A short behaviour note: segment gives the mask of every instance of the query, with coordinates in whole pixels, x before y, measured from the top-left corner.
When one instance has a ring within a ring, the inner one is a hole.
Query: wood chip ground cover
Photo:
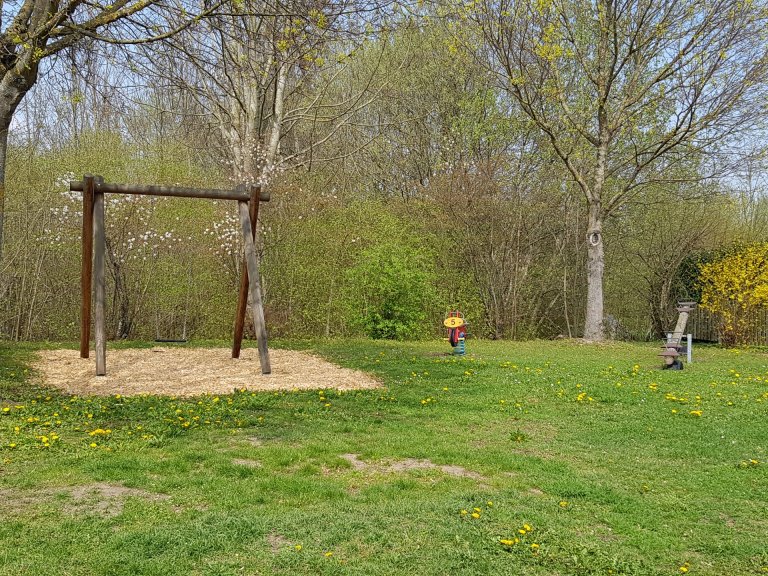
[[[154,347],[150,349],[109,350],[107,354],[107,376],[95,377],[95,363],[92,354],[90,359],[81,359],[75,350],[58,350],[40,351],[39,360],[34,366],[41,376],[43,384],[77,395],[108,395],[119,394],[126,396],[145,394],[176,396],[195,396],[205,394],[225,394],[241,389],[260,391],[327,389],[348,390],[377,388],[381,384],[366,373],[340,367],[315,356],[303,352],[274,349],[270,350],[272,373],[268,375],[261,374],[257,349],[243,349],[240,359],[232,359],[228,349]]]

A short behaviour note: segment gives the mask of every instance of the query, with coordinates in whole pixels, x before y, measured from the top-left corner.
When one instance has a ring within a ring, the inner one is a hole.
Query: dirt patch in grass
[[[24,513],[28,508],[53,501],[63,495],[70,497],[61,505],[62,512],[75,516],[84,515],[95,515],[110,519],[122,513],[126,497],[134,497],[149,501],[161,501],[168,500],[170,496],[127,487],[120,484],[95,483],[86,485],[78,486],[32,490],[10,489],[0,490],[0,499],[3,503],[1,510],[5,513],[14,514]]]
[[[267,535],[266,539],[272,553],[277,554],[280,550],[284,548],[292,545],[292,543],[286,538],[280,534],[275,533],[271,533]]]
[[[0,489],[0,517],[16,515],[24,513],[28,508],[46,501],[45,497],[37,492],[17,490],[15,489]]]
[[[363,471],[368,470],[381,473],[400,473],[415,470],[432,469],[441,471],[445,474],[452,476],[469,478],[481,481],[486,479],[484,476],[459,466],[451,465],[438,465],[426,459],[407,459],[379,465],[367,463],[359,459],[359,455],[355,454],[342,454],[341,457],[350,463],[353,469]]]
[[[304,352],[270,349],[271,375],[261,375],[258,350],[249,348],[242,351],[240,359],[232,359],[228,349],[154,347],[149,349],[109,350],[106,359],[107,375],[95,377],[95,362],[93,352],[90,359],[81,359],[75,350],[41,351],[34,367],[41,375],[43,384],[77,395],[107,395],[120,394],[126,396],[145,394],[177,396],[195,396],[205,394],[225,394],[241,389],[260,391],[325,389],[345,390],[378,388],[381,384],[369,375],[362,372],[340,367]]]
[[[150,501],[159,501],[168,500],[170,496],[163,494],[151,493],[143,490],[126,487],[120,484],[96,483],[88,485],[71,487],[68,491],[73,500],[64,506],[64,511],[73,515],[90,514],[108,518],[118,516],[122,512],[126,497],[135,497]]]
[[[233,459],[232,462],[234,465],[247,467],[252,468],[262,468],[262,463],[256,460],[244,459]]]

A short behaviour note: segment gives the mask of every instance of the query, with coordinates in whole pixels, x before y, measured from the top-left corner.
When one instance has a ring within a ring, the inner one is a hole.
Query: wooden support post
[[[83,179],[82,241],[81,282],[81,316],[80,339],[80,358],[89,358],[91,308],[92,272],[93,242],[93,207],[94,177],[87,173]]]
[[[234,328],[234,337],[232,351],[232,358],[239,358],[242,344],[244,325],[248,301],[249,283],[247,260],[244,255],[241,270],[241,280],[239,290],[237,307]],[[257,222],[259,209],[260,187],[256,186],[251,188],[251,194],[249,204],[249,215],[252,237],[255,241],[257,229]]]
[[[257,338],[262,374],[271,374],[271,369],[267,344],[267,338],[261,293],[258,260],[255,249],[253,231],[251,224],[248,203],[239,200],[240,221],[244,240],[245,256],[247,268],[252,306],[253,317]]]
[[[95,305],[94,330],[95,336],[96,376],[102,376],[106,374],[106,341],[105,318],[105,254],[106,248],[104,214],[104,194],[100,192],[95,192],[93,204],[94,212],[94,223],[93,227],[94,247]]]

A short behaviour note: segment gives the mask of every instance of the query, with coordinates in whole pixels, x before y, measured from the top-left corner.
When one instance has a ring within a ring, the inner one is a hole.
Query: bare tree
[[[292,0],[286,3],[267,0],[245,0],[226,12],[209,19],[201,26],[169,39],[165,53],[146,52],[136,66],[142,66],[168,89],[192,97],[200,114],[196,121],[209,127],[209,147],[218,148],[220,158],[228,167],[229,176],[237,182],[266,182],[277,170],[302,163],[318,145],[326,141],[357,112],[375,99],[376,91],[371,82],[345,94],[331,93],[346,67],[347,53],[355,48],[357,39],[368,35],[363,24],[367,15],[376,11],[378,3],[365,4],[358,0]]]
[[[207,136],[206,146],[217,155],[233,184],[266,184],[282,171],[311,161],[318,146],[328,141],[360,110],[368,105],[378,94],[373,80],[381,81],[374,69],[364,85],[339,82],[349,68],[349,54],[374,30],[366,25],[377,20],[380,4],[377,0],[242,0],[199,25],[167,40],[164,51],[145,50],[132,64],[137,69],[143,69],[165,90],[191,99],[195,104],[187,109],[195,112],[186,119],[202,128]],[[352,89],[338,91],[339,83]],[[265,250],[258,234],[257,247]],[[264,297],[268,302],[268,285]]]
[[[5,170],[9,130],[18,105],[37,81],[41,71],[41,64],[49,58],[87,38],[119,44],[144,43],[168,37],[188,27],[218,7],[218,3],[212,6],[196,6],[183,0],[179,2],[160,0],[116,0],[112,2],[85,2],[81,0],[21,0],[8,4],[2,3],[0,14],[0,255],[2,250],[5,196]]]
[[[740,227],[733,222],[737,219],[733,205],[725,194],[719,194],[714,190],[705,195],[694,190],[688,190],[689,201],[681,202],[665,188],[655,190],[650,188],[612,220],[611,227],[613,241],[608,260],[612,263],[607,282],[613,286],[609,298],[616,307],[626,307],[625,319],[634,319],[632,332],[641,338],[662,338],[673,327],[677,314],[675,310],[678,299],[690,297],[681,281],[681,266],[697,253],[728,243],[729,235]],[[686,188],[712,187],[711,183],[681,184]],[[630,283],[625,280],[628,275],[633,279]]]
[[[745,2],[738,0],[601,0],[594,2],[583,0],[484,0],[463,13],[481,27],[485,40],[481,55],[525,115],[536,124],[583,194],[588,206],[587,243],[587,307],[584,338],[601,341],[603,332],[604,221],[650,184],[689,178],[692,172],[704,177],[707,167],[701,163],[701,153],[714,151],[728,138],[755,125],[764,114],[768,74],[768,47],[764,35],[768,19],[765,1]]]

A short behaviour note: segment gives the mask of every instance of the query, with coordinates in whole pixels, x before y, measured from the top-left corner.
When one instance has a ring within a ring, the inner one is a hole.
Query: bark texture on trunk
[[[5,214],[5,181],[9,128],[14,113],[18,103],[11,92],[7,90],[3,90],[4,86],[0,85],[0,261],[3,257]]]
[[[9,69],[0,67],[0,209],[0,260],[2,260],[4,235],[5,215],[5,181],[9,128],[15,112],[22,99],[35,83],[37,76],[37,64],[22,64],[22,72],[20,73],[14,68]]]
[[[590,341],[601,341],[605,339],[605,333],[603,321],[604,311],[603,283],[605,262],[602,226],[604,215],[602,201],[605,183],[609,143],[610,138],[607,129],[606,106],[601,102],[598,113],[599,137],[599,144],[597,148],[596,163],[593,177],[591,190],[585,191],[589,207],[586,239],[587,243],[587,294],[584,335],[584,339]],[[603,87],[601,93],[607,93]]]
[[[0,119],[1,124],[0,127],[0,262],[3,258],[5,212],[5,168],[7,155],[8,135],[8,128],[3,119]]]
[[[602,232],[602,220],[600,206],[591,205],[589,213],[587,236],[587,297],[584,336],[584,340],[599,341],[604,340],[603,315],[603,283],[605,259]]]

